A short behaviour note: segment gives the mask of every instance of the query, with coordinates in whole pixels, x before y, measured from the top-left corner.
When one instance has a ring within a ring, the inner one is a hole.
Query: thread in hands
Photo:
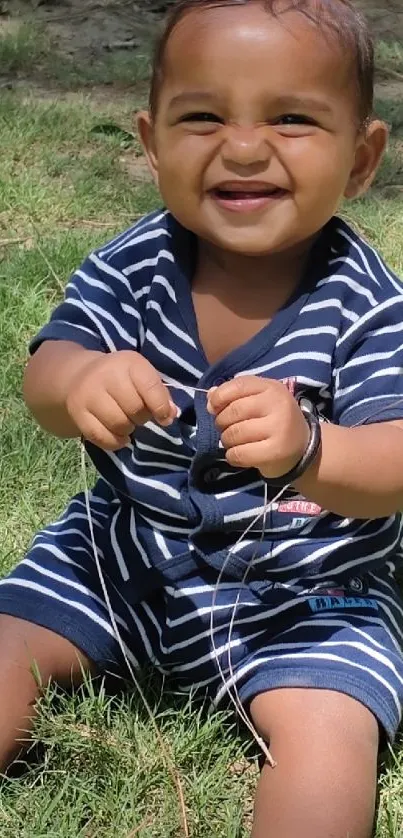
[[[236,614],[242,591],[245,586],[259,547],[264,538],[266,519],[268,513],[290,487],[283,487],[272,500],[268,503],[268,486],[264,483],[264,500],[262,508],[231,548],[221,568],[213,591],[210,618],[210,636],[211,646],[218,671],[229,698],[238,714],[263,753],[268,764],[273,768],[277,765],[266,744],[253,725],[240,700],[231,655],[232,637]],[[249,562],[247,563],[230,617],[227,644],[229,684],[220,660],[220,655],[215,643],[214,611],[220,583],[225,571],[226,566],[232,554],[240,543],[262,517],[262,527],[260,539]],[[85,502],[93,554],[112,628],[130,676],[141,699],[155,731],[165,761],[178,795],[183,835],[188,838],[190,834],[187,820],[185,800],[181,781],[172,758],[161,734],[151,707],[139,683],[129,658],[115,618],[101,564],[96,543],[90,503],[90,493],[87,477],[85,441],[81,440],[81,465]],[[186,391],[208,393],[207,389],[187,386],[173,380],[161,379],[166,386]],[[355,428],[364,425],[385,411],[383,406],[365,417],[366,418],[351,427]],[[403,404],[403,396],[388,405],[390,411]]]
[[[131,678],[149,717],[155,731],[160,748],[179,800],[181,824],[184,838],[189,838],[190,834],[187,818],[185,801],[181,779],[176,769],[174,761],[170,754],[160,731],[152,709],[138,680],[128,656],[125,645],[117,625],[100,560],[95,536],[90,503],[90,493],[87,476],[86,457],[86,451],[83,439],[81,439],[81,467],[83,482],[85,502],[92,548],[100,583],[114,634]]]

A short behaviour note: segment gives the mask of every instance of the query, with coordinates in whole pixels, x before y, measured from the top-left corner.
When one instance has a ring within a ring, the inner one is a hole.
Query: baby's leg
[[[378,725],[373,715],[360,703],[344,694],[327,690],[292,688],[274,690],[259,695],[251,702],[251,714],[255,725],[266,741],[270,742],[271,753],[278,763],[275,769],[265,766],[262,772],[255,801],[255,815],[252,838],[370,838],[372,833],[376,795],[378,742]]]
[[[55,633],[24,620],[1,613],[0,618],[0,772],[4,770],[27,745],[18,740],[27,739],[35,714],[35,703],[41,692],[38,678],[33,675],[34,670],[40,675],[41,684],[45,687],[51,679],[63,686],[78,685],[82,680],[83,671],[90,672],[94,669],[89,660],[73,646],[71,642]]]

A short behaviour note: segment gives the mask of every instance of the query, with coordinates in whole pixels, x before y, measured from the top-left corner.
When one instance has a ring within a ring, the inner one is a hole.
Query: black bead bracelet
[[[300,404],[302,412],[310,430],[310,435],[307,446],[303,455],[294,468],[290,470],[285,474],[275,478],[266,478],[269,484],[279,488],[291,485],[304,474],[316,459],[321,449],[321,428],[318,416],[314,410],[308,410],[305,405]]]

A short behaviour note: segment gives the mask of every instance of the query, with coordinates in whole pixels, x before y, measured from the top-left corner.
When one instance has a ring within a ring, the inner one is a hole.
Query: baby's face
[[[259,2],[240,6],[218,7],[189,13],[178,24],[168,43],[165,57],[164,74],[154,125],[150,129],[140,128],[151,156],[157,181],[165,204],[182,224],[200,237],[227,251],[258,255],[283,251],[310,240],[332,216],[345,192],[354,193],[354,174],[360,135],[357,124],[358,107],[354,67],[346,59],[335,40],[325,36],[298,13],[285,13],[277,20],[268,14]]]

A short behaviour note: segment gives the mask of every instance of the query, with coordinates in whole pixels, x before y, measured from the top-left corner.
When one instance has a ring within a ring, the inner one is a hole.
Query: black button
[[[212,467],[206,469],[202,475],[202,479],[205,484],[210,484],[216,481],[219,477],[221,473],[221,469],[218,466]]]
[[[213,386],[219,386],[226,382],[229,379],[222,377],[220,377],[216,379]]]

